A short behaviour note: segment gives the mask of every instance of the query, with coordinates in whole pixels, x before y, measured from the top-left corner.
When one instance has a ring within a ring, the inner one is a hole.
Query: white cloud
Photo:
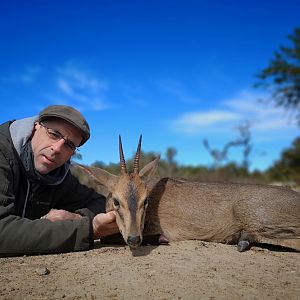
[[[56,96],[50,98],[57,99],[64,99],[63,102],[77,107],[83,110],[91,109],[92,110],[101,110],[105,109],[109,106],[105,99],[106,99],[106,94],[108,90],[108,85],[107,81],[99,79],[91,75],[74,64],[69,64],[63,67],[57,68],[56,82],[57,84],[57,90],[55,93]]]
[[[227,100],[222,103],[224,106],[229,108],[234,111],[240,115],[242,119],[251,121],[253,130],[262,131],[272,131],[285,130],[297,127],[295,120],[291,119],[286,111],[282,108],[272,106],[270,103],[263,103],[257,99],[266,98],[264,95],[252,94],[248,92],[242,92],[239,96],[233,99]]]
[[[23,83],[27,84],[31,84],[35,82],[36,81],[38,76],[39,76],[41,72],[41,68],[38,66],[26,66],[25,71],[20,75],[20,79]]]
[[[62,78],[58,79],[58,86],[61,90],[62,91],[67,95],[69,96],[73,95],[73,91],[68,82],[64,79],[60,79]]]
[[[297,128],[296,122],[288,117],[287,112],[281,108],[276,108],[268,104],[257,101],[265,96],[247,91],[241,91],[236,97],[218,102],[219,104],[214,108],[217,110],[210,110],[184,113],[171,122],[172,129],[179,132],[197,134],[202,132],[232,130],[233,127],[244,121],[250,122],[251,126],[251,131],[257,133],[261,132],[268,133],[276,133],[288,130],[296,130]]]
[[[109,90],[109,86],[107,81],[90,74],[90,72],[73,62],[71,63],[67,63],[63,66],[56,68],[47,68],[47,74],[44,72],[45,68],[35,65],[27,65],[19,72],[8,75],[0,75],[0,89],[4,91],[8,89],[11,85],[18,84],[18,86],[24,85],[29,88],[33,88],[37,98],[40,99],[44,99],[53,104],[57,104],[58,103],[73,106],[81,110],[102,110],[113,107],[106,100]],[[33,85],[39,80],[40,84],[36,86]],[[45,91],[45,85],[47,88]]]
[[[28,65],[24,67],[22,71],[14,73],[15,74],[6,75],[1,74],[0,80],[0,84],[6,85],[11,84],[23,84],[27,86],[32,84],[36,82],[42,72],[42,68],[40,66],[34,65]]]
[[[207,112],[197,112],[187,113],[182,115],[172,123],[172,127],[177,130],[188,133],[194,133],[199,131],[203,129],[203,127],[207,127],[216,125],[220,126],[221,123],[225,123],[239,120],[241,118],[238,114],[226,111],[209,111]]]

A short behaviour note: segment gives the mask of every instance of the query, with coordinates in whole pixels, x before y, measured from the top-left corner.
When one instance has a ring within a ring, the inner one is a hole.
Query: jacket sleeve
[[[87,210],[94,215],[105,212],[106,198],[102,195],[98,193],[93,189],[86,186],[80,183],[78,179],[77,179],[70,171],[62,184],[61,184],[56,193],[55,202],[54,208],[67,210],[73,212],[83,212]]]
[[[15,199],[13,185],[17,184],[14,180],[13,171],[7,158],[6,158],[0,150],[0,256],[7,256],[31,254],[37,254],[56,253],[85,250],[90,249],[93,244],[92,235],[91,217],[85,216],[78,220],[74,220],[53,222],[43,219],[30,220],[15,215]]]
[[[60,221],[52,222],[48,220],[42,219],[31,220],[11,215],[0,220],[0,257],[7,256],[28,255],[37,254],[58,253],[76,251],[87,250],[91,248],[93,242],[91,238],[91,224],[88,217],[84,217],[79,220]]]

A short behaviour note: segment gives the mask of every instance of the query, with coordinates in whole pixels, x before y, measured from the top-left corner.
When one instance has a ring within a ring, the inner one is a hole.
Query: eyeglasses
[[[64,146],[67,148],[65,149],[72,152],[79,151],[79,149],[75,146],[73,142],[67,139],[58,131],[54,129],[47,127],[44,123],[40,122],[38,123],[44,128],[45,128],[46,133],[51,140],[55,142],[56,142],[62,139],[64,140]]]

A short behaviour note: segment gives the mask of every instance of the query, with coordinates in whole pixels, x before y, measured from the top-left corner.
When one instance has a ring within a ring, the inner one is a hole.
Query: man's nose
[[[63,151],[64,150],[64,146],[65,142],[64,139],[61,139],[57,141],[52,144],[51,148],[53,151],[58,153]]]

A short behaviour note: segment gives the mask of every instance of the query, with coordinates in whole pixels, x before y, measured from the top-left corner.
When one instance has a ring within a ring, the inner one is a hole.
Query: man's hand
[[[78,214],[70,212],[65,210],[51,209],[47,214],[41,217],[41,219],[47,219],[51,221],[55,221],[72,220],[78,220],[83,217],[82,216]]]
[[[117,227],[116,220],[116,215],[115,211],[111,211],[107,213],[101,213],[95,216],[93,220],[93,231],[94,239],[97,239],[112,235],[119,232],[118,225]]]

